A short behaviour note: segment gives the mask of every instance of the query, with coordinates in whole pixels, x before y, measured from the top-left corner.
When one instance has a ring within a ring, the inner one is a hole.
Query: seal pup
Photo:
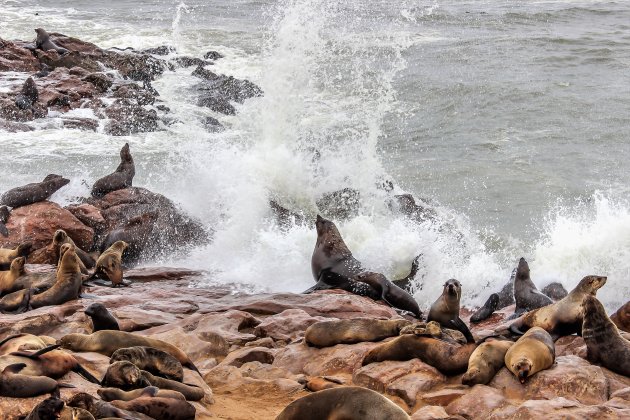
[[[99,303],[92,303],[85,309],[84,313],[90,317],[92,321],[93,327],[93,332],[104,330],[120,330],[119,324],[115,318],[107,309],[103,304]]]
[[[498,293],[493,293],[482,307],[480,308],[471,316],[470,321],[472,323],[478,323],[488,318],[497,310],[499,303],[500,299]]]
[[[630,301],[620,307],[614,314],[609,317],[617,327],[621,330],[626,332],[630,332]]]
[[[317,322],[309,326],[306,330],[304,340],[308,345],[316,347],[330,347],[339,344],[352,344],[360,342],[368,342],[379,341],[389,337],[398,336],[402,328],[412,323],[410,321],[401,319],[393,320],[379,320],[364,318],[329,321]]]
[[[477,346],[474,342],[463,345],[449,343],[445,341],[425,336],[418,336],[414,334],[406,334],[384,343],[370,350],[365,357],[362,363],[364,366],[368,364],[387,360],[404,361],[418,358],[422,361],[436,368],[446,375],[454,375],[462,373],[467,370],[470,356]]]
[[[104,278],[112,282],[114,288],[123,284],[122,255],[129,245],[123,241],[115,241],[106,251],[101,254],[96,262],[96,267],[94,272],[90,278],[99,277]]]
[[[422,314],[418,304],[412,296],[404,290],[394,284],[386,278],[383,274],[371,272],[362,272],[352,279],[367,284],[378,293],[381,295],[378,297],[392,307],[404,310],[413,314],[416,318],[421,319]]]
[[[481,384],[485,385],[491,381],[499,370],[504,366],[505,355],[508,350],[514,343],[506,340],[491,340],[480,344],[473,352],[470,357],[468,364],[468,369],[462,377],[462,384],[470,386]]]
[[[0,299],[0,313],[21,313],[26,312],[29,308],[29,303],[32,293],[32,289],[26,289],[11,293],[5,296]]]
[[[175,357],[182,365],[191,369],[199,373],[198,369],[184,352],[175,346],[160,340],[142,336],[127,332],[121,331],[108,331],[98,331],[88,335],[76,333],[68,334],[61,338],[58,342],[62,347],[75,352],[95,352],[110,356],[118,349],[139,346],[146,346],[161,350]]]
[[[186,401],[177,399],[157,397],[148,397],[142,396],[130,401],[112,401],[112,405],[125,410],[144,414],[154,419],[187,420],[194,419],[196,415],[196,410],[194,406]]]
[[[118,361],[110,364],[101,385],[111,387],[115,387],[127,390],[140,387],[155,386],[161,389],[166,389],[180,392],[188,400],[195,401],[199,401],[205,396],[205,392],[202,388],[172,380],[155,376],[148,372],[140,369],[129,361]]]
[[[530,377],[539,371],[547,369],[552,366],[555,360],[555,347],[554,342],[550,334],[542,328],[538,327],[534,327],[529,330],[513,345],[507,350],[504,360],[506,366],[519,380],[523,384]]]
[[[356,420],[409,420],[410,418],[404,410],[382,395],[367,388],[353,386],[351,387],[340,387],[319,391],[298,399],[289,404],[276,418],[276,420],[312,420],[333,419]]]
[[[124,391],[118,388],[110,387],[112,388],[101,388],[97,390],[98,395],[105,401],[115,401],[113,400],[130,401],[142,396],[147,397],[175,398],[174,399],[186,400],[185,396],[178,391],[162,389],[154,386],[149,386],[140,389],[136,389],[129,391]]]
[[[25,273],[24,267],[25,265],[25,257],[19,257],[14,259],[11,263],[10,270],[8,271],[0,271],[0,295],[15,291],[16,280]]]
[[[31,183],[23,186],[17,187],[5,192],[0,198],[0,204],[14,208],[46,200],[54,193],[62,187],[68,184],[70,180],[55,174],[50,174],[45,177],[42,182],[36,183]]]
[[[54,50],[61,55],[64,55],[70,52],[65,48],[61,47],[56,44],[51,40],[49,34],[45,30],[41,28],[37,28],[35,31],[37,35],[35,43],[35,47],[44,51]]]
[[[69,372],[74,371],[92,383],[100,384],[100,381],[91,374],[78,362],[74,356],[63,351],[56,350],[60,345],[51,345],[36,351],[30,351],[24,350],[12,352],[7,356],[0,356],[0,364],[13,363],[25,363],[25,368],[22,373],[37,376],[45,376],[53,378],[60,378]]]
[[[591,276],[584,277],[574,289],[563,299],[550,305],[530,311],[514,321],[509,327],[510,331],[515,334],[521,335],[530,328],[538,326],[542,328],[551,334],[557,337],[576,333],[581,335],[582,327],[582,312],[581,305],[586,295],[596,295],[596,292],[606,283],[607,277],[603,276]]]
[[[6,229],[6,224],[8,221],[10,215],[9,210],[7,206],[0,206],[0,235],[7,237],[9,236],[9,232],[7,228]]]
[[[68,301],[78,299],[82,285],[82,279],[80,265],[80,260],[75,251],[75,247],[68,243],[62,245],[60,252],[61,254],[60,262],[57,271],[55,284],[49,289],[39,294],[34,295],[30,298],[29,305],[33,309],[45,306],[56,305],[60,305]]]
[[[24,420],[57,420],[61,415],[61,413],[64,407],[64,402],[57,395],[53,395],[37,404],[29,414]]]
[[[616,373],[630,377],[630,341],[623,338],[615,325],[607,315],[603,306],[595,296],[591,295],[586,295],[582,303],[583,318],[582,335],[587,347],[587,359],[593,363],[598,363]]]
[[[5,367],[0,374],[0,396],[16,398],[28,398],[44,394],[56,392],[60,386],[73,387],[73,386],[58,383],[56,380],[45,376],[33,376],[18,373],[27,365],[23,363],[15,363]]]
[[[16,258],[21,257],[27,257],[30,253],[32,246],[31,242],[26,242],[19,245],[13,249],[0,248],[0,270],[9,270],[11,262]]]
[[[460,308],[461,288],[460,282],[454,279],[450,279],[444,284],[443,293],[432,305],[427,318],[427,322],[431,321],[435,321],[445,328],[455,329],[461,332],[469,344],[475,341],[469,329],[466,325],[459,317]]]
[[[528,311],[546,306],[553,303],[552,299],[545,295],[537,289],[530,277],[530,271],[528,263],[524,258],[520,258],[516,273],[514,280],[514,298],[516,303],[515,312],[515,317],[517,317]]]
[[[123,348],[115,351],[110,358],[110,363],[118,361],[127,361],[132,363],[140,369],[145,370],[155,375],[177,381],[182,382],[184,377],[182,364],[174,357],[163,351],[151,347],[143,346],[137,346],[135,347]]]
[[[54,256],[55,264],[58,263],[60,256],[60,249],[63,244],[68,243],[74,246],[77,254],[81,261],[81,270],[83,274],[87,274],[87,269],[95,267],[95,260],[91,255],[79,248],[70,236],[63,229],[58,229],[53,236],[51,243],[48,247]]]
[[[93,185],[91,193],[93,197],[101,197],[110,192],[130,187],[132,186],[132,181],[135,174],[135,165],[130,151],[129,144],[125,143],[120,152],[120,156],[121,162],[113,173],[97,180]]]

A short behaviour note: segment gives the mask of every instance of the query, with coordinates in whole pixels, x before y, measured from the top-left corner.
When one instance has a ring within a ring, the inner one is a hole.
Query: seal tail
[[[76,366],[73,370],[74,371],[90,382],[100,385],[101,385],[101,381],[100,381],[96,378],[88,371],[81,365],[78,362]]]

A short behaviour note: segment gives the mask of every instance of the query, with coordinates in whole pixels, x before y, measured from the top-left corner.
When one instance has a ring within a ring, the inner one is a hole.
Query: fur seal
[[[85,309],[84,313],[91,317],[92,322],[93,326],[93,332],[104,330],[120,330],[119,324],[112,314],[108,311],[106,307],[100,303],[92,303]]]
[[[555,347],[554,342],[550,334],[542,328],[538,327],[534,327],[529,330],[513,345],[506,352],[504,361],[506,366],[519,380],[522,383],[539,371],[547,369],[552,366],[555,360]]]
[[[5,367],[0,374],[0,396],[4,396],[16,398],[27,398],[50,393],[57,391],[60,384],[55,380],[51,378],[43,376],[35,376],[22,374],[18,373],[27,365],[23,363],[15,363]]]
[[[56,420],[59,418],[64,407],[64,402],[57,396],[55,395],[48,398],[37,404],[29,414],[24,420]]]
[[[110,417],[115,418],[120,418],[126,420],[152,419],[151,418],[139,413],[132,413],[114,406],[110,403],[102,401],[86,393],[81,392],[74,395],[67,401],[67,405],[71,407],[80,408],[84,409],[91,413],[96,419],[101,419]]]
[[[177,391],[184,395],[186,400],[197,401],[202,399],[205,395],[205,391],[199,387],[155,376],[148,372],[140,369],[129,361],[118,361],[113,363],[109,366],[102,383],[105,386],[121,388],[121,389],[128,390],[140,387],[155,386],[161,389],[167,389]]]
[[[482,307],[480,308],[471,316],[470,321],[472,323],[478,323],[488,318],[497,310],[499,303],[500,299],[498,293],[493,293]]]
[[[77,333],[69,334],[61,338],[58,343],[65,348],[75,352],[95,352],[110,356],[118,349],[131,347],[142,346],[152,347],[156,349],[161,350],[175,357],[182,365],[200,373],[194,364],[183,351],[173,345],[160,340],[142,336],[127,332],[106,330],[108,331],[98,331],[88,335],[81,334]]]
[[[582,328],[582,315],[581,304],[585,296],[590,295],[595,295],[597,291],[606,283],[607,276],[585,276],[574,289],[563,299],[550,305],[530,311],[514,321],[509,327],[510,332],[521,335],[530,328],[535,327],[541,327],[554,336],[561,336],[575,334],[573,333],[581,334]]]
[[[626,332],[630,332],[630,301],[620,307],[610,318],[619,329]]]
[[[407,413],[391,401],[377,392],[361,387],[340,387],[319,391],[301,398],[291,403],[277,416],[275,420],[310,420],[333,419],[356,420],[409,420]]]
[[[172,390],[160,389],[154,386],[149,386],[140,389],[136,389],[129,391],[124,391],[118,388],[101,388],[97,390],[98,395],[105,401],[111,401],[115,400],[128,401],[144,396],[179,399],[184,400],[186,399],[184,395],[177,391]]]
[[[462,378],[462,384],[470,386],[478,384],[488,384],[496,374],[504,365],[505,354],[514,343],[512,341],[500,340],[485,341],[475,349],[471,355],[468,364],[468,369]]]
[[[151,347],[140,346],[124,348],[115,351],[110,358],[110,363],[118,361],[128,361],[132,363],[142,370],[145,370],[155,375],[181,382],[183,381],[183,369],[181,364],[176,358],[165,352]]]
[[[128,245],[125,241],[115,241],[106,251],[101,254],[96,262],[96,268],[91,278],[98,277],[104,278],[112,282],[113,287],[121,286],[123,283],[122,256],[123,252],[127,249]]]
[[[32,293],[31,289],[27,289],[11,293],[5,296],[0,299],[0,313],[20,313],[28,311],[28,306]]]
[[[526,312],[549,305],[553,303],[552,299],[540,292],[536,287],[530,277],[530,270],[528,264],[524,258],[520,258],[516,273],[514,280],[514,296],[516,304],[515,311],[515,315],[518,316]]]
[[[37,101],[39,97],[39,93],[36,85],[32,77],[29,77],[24,83],[20,92],[15,99],[15,103],[17,107],[23,110],[30,110]]]
[[[113,401],[112,405],[125,410],[144,414],[154,419],[187,420],[194,419],[196,415],[196,410],[194,406],[186,401],[177,399],[157,397],[140,397],[130,401]]]
[[[32,183],[22,186],[14,188],[4,193],[0,198],[0,204],[14,208],[46,200],[55,192],[70,182],[69,179],[67,179],[55,174],[47,175],[42,182],[36,183]]]
[[[61,254],[59,266],[57,267],[56,281],[51,288],[39,294],[34,295],[30,297],[29,306],[34,309],[45,306],[60,305],[68,301],[78,299],[82,287],[81,262],[75,251],[75,247],[68,243],[62,245],[60,252]]]
[[[418,304],[412,296],[404,290],[394,284],[386,278],[383,274],[371,272],[362,272],[352,279],[367,284],[378,293],[380,294],[380,299],[384,301],[391,306],[412,313],[416,318],[420,319],[422,315]]]
[[[80,365],[74,356],[63,351],[56,350],[60,345],[52,345],[36,351],[32,351],[24,350],[13,352],[8,355],[0,356],[0,366],[17,363],[24,363],[25,367],[22,373],[37,376],[45,376],[53,378],[60,378],[69,372],[74,371],[92,383],[101,383],[96,378]]]
[[[148,245],[150,236],[158,218],[158,213],[153,211],[132,218],[123,226],[112,230],[104,239],[100,247],[101,252],[105,252],[109,248],[118,241],[125,241],[129,246],[124,254],[125,263],[139,259],[144,248]]]
[[[460,282],[454,279],[450,279],[444,284],[443,293],[432,305],[426,321],[436,321],[443,327],[457,330],[461,332],[469,343],[475,342],[469,329],[463,321],[459,318],[461,291],[461,286]]]
[[[50,345],[54,345],[56,340],[45,336],[41,337],[34,335],[25,333],[16,334],[7,336],[0,342],[0,356],[3,355],[18,351],[29,350],[40,350]]]
[[[50,249],[54,256],[55,264],[58,263],[60,256],[60,249],[63,244],[68,243],[74,246],[77,254],[81,261],[81,270],[83,274],[87,274],[87,269],[95,267],[95,261],[93,257],[86,252],[79,248],[69,235],[64,230],[60,229],[54,233],[51,243],[48,248]]]
[[[51,40],[49,34],[45,30],[41,28],[34,29],[37,35],[35,43],[35,47],[44,51],[54,50],[61,55],[69,53],[69,51],[65,48],[61,47],[56,44]]]
[[[598,363],[607,368],[621,375],[630,376],[630,342],[621,336],[618,329],[612,321],[607,315],[603,306],[595,296],[591,295],[586,295],[582,303],[583,318],[582,335],[587,347],[587,359],[593,363]]]
[[[369,351],[362,362],[364,366],[371,363],[389,360],[396,360],[403,361],[418,358],[422,361],[436,368],[446,375],[454,375],[462,373],[467,370],[469,358],[477,346],[474,342],[463,345],[452,344],[432,337],[419,336],[412,334],[406,334],[378,346]]]
[[[345,319],[341,320],[317,322],[309,326],[306,330],[304,339],[308,345],[316,347],[330,347],[339,344],[352,344],[360,342],[368,342],[379,341],[388,337],[399,336],[401,328],[411,324],[410,321],[401,319],[393,320],[379,320],[364,318],[357,319]]]
[[[135,167],[128,143],[125,143],[120,152],[120,156],[121,162],[113,173],[97,180],[93,185],[91,193],[93,197],[101,197],[110,192],[130,187],[132,186],[132,181],[135,174]]]
[[[6,229],[6,224],[8,221],[10,215],[9,210],[7,206],[0,206],[0,235],[7,237],[9,236],[9,232],[7,228]]]
[[[10,270],[8,271],[0,271],[0,295],[3,294],[14,291],[15,287],[16,280],[25,273],[24,267],[25,265],[25,257],[19,257],[14,259],[11,263]]]
[[[11,262],[16,258],[21,257],[27,257],[30,253],[32,246],[31,242],[27,242],[19,245],[13,249],[0,248],[0,270],[9,270]]]

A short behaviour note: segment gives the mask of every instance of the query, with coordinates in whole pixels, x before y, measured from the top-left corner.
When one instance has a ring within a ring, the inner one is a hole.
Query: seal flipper
[[[471,316],[470,321],[472,323],[477,323],[482,321],[490,317],[496,310],[498,306],[500,299],[498,293],[492,293],[484,305],[477,311]]]
[[[26,363],[17,363],[6,366],[2,372],[2,374],[9,373],[16,374],[26,367]]]
[[[21,333],[19,334],[11,335],[6,337],[1,341],[0,342],[0,347],[9,341],[16,338],[26,335],[25,333]]]
[[[317,290],[322,290],[333,289],[334,287],[320,280],[313,286],[301,293],[304,294],[309,294]]]
[[[58,382],[58,388],[76,388],[76,386],[72,384],[63,382]]]
[[[17,356],[26,357],[34,360],[39,359],[39,356],[61,347],[61,344],[55,344],[46,347],[35,352],[19,351],[10,353],[10,355]]]
[[[76,367],[72,370],[90,382],[100,385],[101,385],[101,381],[97,379],[81,365],[77,363]]]
[[[450,320],[449,323],[450,324],[457,330],[461,332],[465,337],[468,343],[474,343],[475,341],[473,336],[466,324],[458,317],[457,318]]]

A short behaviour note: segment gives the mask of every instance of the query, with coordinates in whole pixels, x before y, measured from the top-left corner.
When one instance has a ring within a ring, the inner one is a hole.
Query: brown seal
[[[132,181],[135,174],[135,167],[128,143],[127,143],[121,148],[120,155],[121,162],[113,173],[97,180],[93,185],[91,194],[95,197],[101,197],[110,192],[130,187],[132,186]]]
[[[573,333],[581,334],[582,326],[582,315],[581,304],[585,296],[590,295],[595,295],[597,291],[606,283],[607,277],[599,276],[586,276],[579,283],[566,297],[559,301],[547,306],[528,312],[513,322],[509,327],[510,331],[516,334],[522,334],[530,328],[537,326],[542,328],[554,336],[561,336],[575,334]]]
[[[490,317],[497,309],[499,304],[500,298],[497,293],[493,293],[481,308],[480,308],[471,316],[470,321],[472,323],[478,323]]]
[[[47,175],[42,182],[36,183],[32,183],[22,186],[14,188],[4,193],[0,198],[0,204],[14,208],[46,200],[55,192],[70,182],[69,180],[58,175],[54,174]]]
[[[26,289],[11,293],[5,296],[0,299],[0,313],[20,313],[25,312],[29,309],[28,305],[32,294],[32,289]]]
[[[410,420],[406,412],[381,394],[366,388],[354,387],[341,387],[323,390],[298,399],[290,404],[277,416],[275,420],[309,420],[332,419],[357,420]]]
[[[148,371],[155,375],[181,382],[183,379],[183,369],[181,363],[173,356],[161,350],[145,346],[138,346],[134,347],[124,348],[115,351],[110,358],[110,363],[118,361],[128,361],[136,365],[139,369]]]
[[[516,273],[514,280],[514,297],[516,304],[515,311],[515,315],[519,316],[526,312],[549,305],[553,303],[552,299],[540,292],[530,278],[530,271],[528,263],[524,258],[520,258]]]
[[[31,242],[26,242],[19,245],[13,249],[0,248],[0,270],[9,270],[11,262],[16,258],[21,257],[27,257],[30,253],[32,246]]]
[[[91,278],[97,277],[104,278],[112,282],[113,288],[123,284],[122,256],[123,252],[127,249],[128,245],[125,241],[115,241],[106,251],[101,254],[96,262],[96,268]]]
[[[364,366],[371,363],[389,360],[396,360],[403,361],[418,358],[425,363],[433,366],[446,375],[454,375],[465,372],[467,369],[470,356],[477,346],[475,343],[469,343],[464,345],[452,344],[445,341],[430,337],[420,336],[413,334],[406,334],[378,346],[369,351],[362,362]]]
[[[71,407],[66,406],[62,411],[59,420],[95,420],[94,416],[90,412],[86,410],[81,408]]]
[[[0,271],[0,295],[15,291],[16,281],[19,277],[25,274],[24,265],[25,267],[25,257],[19,257],[14,259],[11,263],[10,270],[8,271]]]
[[[5,366],[0,375],[0,396],[16,398],[27,398],[55,392],[60,385],[57,381],[51,378],[43,376],[35,376],[22,374],[18,373],[27,365],[23,363],[16,363]]]
[[[37,28],[35,31],[37,35],[35,43],[35,47],[44,51],[54,50],[60,54],[66,54],[70,52],[65,48],[61,47],[56,44],[51,40],[49,34],[45,30],[41,28]]]
[[[107,331],[100,331],[87,335],[75,333],[66,335],[58,341],[65,348],[77,352],[95,352],[110,356],[118,349],[139,346],[146,346],[161,350],[175,357],[182,365],[191,369],[199,373],[199,371],[193,363],[184,352],[175,346],[160,340],[142,336],[127,332],[105,330]]]
[[[34,335],[25,333],[6,336],[0,343],[0,355],[3,355],[18,351],[31,350],[40,350],[55,344],[56,340],[51,337]]]
[[[443,293],[432,305],[426,321],[436,321],[443,327],[460,331],[465,337],[468,343],[472,343],[475,341],[469,329],[459,316],[460,309],[461,287],[460,282],[454,279],[450,279],[444,284]]]
[[[555,347],[554,342],[550,334],[542,328],[538,327],[534,327],[529,330],[513,345],[508,350],[505,355],[504,362],[506,366],[519,380],[522,383],[539,371],[547,369],[552,366],[555,360]]]
[[[64,407],[64,403],[58,396],[54,395],[38,403],[24,420],[46,420],[55,419],[59,418]]]
[[[74,395],[67,401],[67,405],[71,407],[80,408],[84,409],[91,413],[96,419],[111,418],[119,418],[127,420],[140,420],[151,419],[151,417],[138,413],[132,413],[114,406],[110,403],[102,401],[86,393],[81,392]]]
[[[330,347],[339,344],[352,344],[360,342],[368,342],[379,341],[389,337],[398,336],[402,327],[412,324],[407,320],[398,319],[394,320],[379,320],[364,318],[357,319],[348,319],[318,322],[311,325],[306,329],[305,336],[305,342],[309,345],[316,347]]]
[[[69,235],[64,230],[60,229],[54,233],[51,243],[48,247],[54,257],[54,263],[57,264],[60,257],[60,249],[63,244],[68,243],[74,246],[77,254],[81,261],[81,270],[83,274],[87,274],[87,269],[95,267],[95,260],[91,255],[79,248]]]
[[[190,420],[195,418],[196,414],[196,410],[194,406],[186,401],[177,399],[157,397],[140,397],[130,401],[113,401],[112,405],[125,410],[144,414],[155,419],[184,420]]]
[[[84,313],[91,317],[92,322],[93,326],[93,332],[104,330],[120,330],[119,324],[113,315],[109,312],[105,306],[100,303],[92,303],[85,309]]]
[[[622,337],[614,323],[607,315],[603,306],[595,296],[591,295],[586,295],[582,303],[583,317],[582,335],[587,347],[587,359],[593,363],[598,363],[607,368],[621,375],[630,376],[630,342]]]
[[[24,363],[25,367],[22,373],[37,376],[45,376],[53,378],[60,378],[69,372],[74,371],[89,381],[95,383],[101,383],[97,379],[84,368],[79,363],[72,355],[63,351],[56,350],[60,345],[52,345],[36,351],[23,350],[12,352],[8,355],[0,356],[0,366],[17,363]]]
[[[626,332],[630,332],[630,301],[620,307],[610,318],[619,329]]]
[[[108,369],[102,382],[103,386],[114,387],[126,390],[134,389],[140,387],[155,386],[161,389],[165,389],[177,391],[184,395],[187,400],[196,401],[200,400],[205,396],[205,392],[202,388],[192,385],[185,384],[180,382],[155,376],[148,372],[140,369],[130,362],[126,361],[118,361],[109,365]]]
[[[56,281],[52,287],[42,293],[31,296],[29,306],[34,309],[45,306],[60,305],[71,300],[78,299],[82,287],[81,262],[75,251],[75,247],[68,243],[62,245],[60,252],[61,256],[59,265],[57,269]]]
[[[468,369],[462,378],[462,383],[471,386],[478,384],[488,384],[496,374],[504,365],[504,361],[506,352],[514,343],[506,340],[494,340],[487,341],[478,346],[471,355],[468,364]]]
[[[115,401],[113,400],[129,401],[142,396],[145,397],[152,397],[171,398],[183,400],[186,399],[184,395],[177,391],[172,390],[160,389],[154,386],[149,386],[140,389],[136,389],[129,391],[124,391],[118,388],[110,387],[112,388],[101,388],[97,390],[98,395],[105,401]]]
[[[387,279],[383,274],[371,272],[363,272],[354,277],[352,279],[367,284],[378,293],[380,294],[380,299],[384,301],[391,306],[412,313],[416,318],[420,319],[422,315],[418,304],[410,294]]]

